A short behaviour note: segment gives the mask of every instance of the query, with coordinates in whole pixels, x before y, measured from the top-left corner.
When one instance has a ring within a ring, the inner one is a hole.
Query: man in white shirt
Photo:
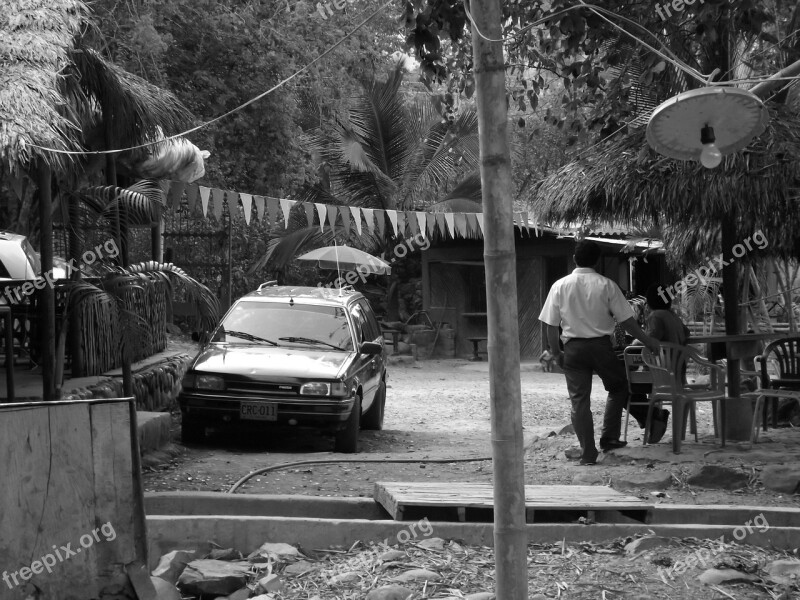
[[[593,270],[600,258],[600,247],[592,241],[579,241],[576,246],[574,258],[577,268],[569,275],[559,280],[552,286],[539,317],[546,324],[550,348],[564,371],[572,405],[571,419],[582,450],[580,464],[585,465],[595,464],[598,457],[590,401],[593,373],[600,377],[608,394],[599,446],[605,451],[625,446],[620,440],[622,410],[627,406],[628,390],[625,368],[614,352],[610,338],[614,331],[616,321],[629,333],[654,352],[658,351],[659,341],[644,332],[637,324],[633,310],[617,284]],[[662,414],[654,421],[652,438],[661,436],[666,428],[666,420]],[[564,351],[560,349],[559,326],[563,329]],[[641,424],[644,419],[636,418]]]

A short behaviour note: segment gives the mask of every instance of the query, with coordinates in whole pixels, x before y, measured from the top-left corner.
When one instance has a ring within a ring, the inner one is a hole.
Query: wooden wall
[[[18,404],[0,404],[0,591],[0,599],[23,600],[37,587],[43,599],[74,600],[135,598],[124,567],[130,563],[143,562],[144,522],[143,502],[138,477],[138,459],[134,461],[131,431],[131,399],[114,400]],[[20,571],[44,560],[53,564],[49,573],[42,563],[38,567],[39,573]],[[13,572],[21,585],[14,585]],[[63,549],[68,545],[74,555]]]

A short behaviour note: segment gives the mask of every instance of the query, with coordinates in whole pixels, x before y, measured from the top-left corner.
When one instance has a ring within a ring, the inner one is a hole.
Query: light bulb
[[[700,156],[700,161],[703,166],[710,169],[718,167],[722,160],[722,154],[715,144],[713,143],[704,144]]]

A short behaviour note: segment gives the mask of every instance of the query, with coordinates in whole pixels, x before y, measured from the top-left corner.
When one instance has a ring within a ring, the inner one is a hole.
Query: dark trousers
[[[617,358],[608,337],[583,339],[570,339],[565,343],[563,367],[572,406],[571,413],[572,424],[582,449],[584,458],[595,458],[597,451],[594,436],[594,428],[590,400],[593,374],[597,374],[601,379],[608,394],[601,433],[601,440],[616,441],[620,438],[622,413],[627,404],[628,394],[627,378],[624,363]],[[647,406],[631,406],[630,414],[636,419],[640,426],[644,427],[647,414]]]

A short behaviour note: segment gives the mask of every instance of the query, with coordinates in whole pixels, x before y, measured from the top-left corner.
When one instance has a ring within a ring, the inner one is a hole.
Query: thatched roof
[[[62,150],[81,150],[85,146],[105,150],[102,134],[99,143],[91,139],[103,115],[107,118],[114,147],[132,146],[156,138],[159,126],[167,135],[176,133],[191,123],[193,117],[174,95],[116,66],[91,49],[82,47],[78,37],[82,28],[90,27],[88,7],[78,0],[6,0],[0,15],[0,162],[5,163],[14,171],[25,168],[38,156],[56,169],[62,168],[70,159],[65,155],[39,150],[31,145]]]
[[[528,200],[529,208],[539,221],[548,223],[611,222],[642,228],[657,226],[665,233],[665,246],[672,260],[692,262],[719,252],[720,217],[727,214],[737,214],[737,240],[744,240],[760,229],[770,242],[767,251],[778,256],[797,255],[800,248],[797,239],[800,228],[800,202],[797,198],[800,181],[800,115],[788,109],[772,107],[769,128],[744,151],[726,157],[718,169],[708,170],[696,162],[683,162],[663,157],[650,149],[646,142],[644,128],[598,146],[582,161],[570,163],[538,184]]]
[[[3,9],[0,13],[0,159],[15,170],[41,153],[29,145],[33,144],[60,149],[78,150],[78,130],[59,110],[64,103],[59,80],[69,61],[69,52],[87,13],[86,5],[77,0],[5,0]],[[59,162],[56,156],[52,155],[46,160]]]

